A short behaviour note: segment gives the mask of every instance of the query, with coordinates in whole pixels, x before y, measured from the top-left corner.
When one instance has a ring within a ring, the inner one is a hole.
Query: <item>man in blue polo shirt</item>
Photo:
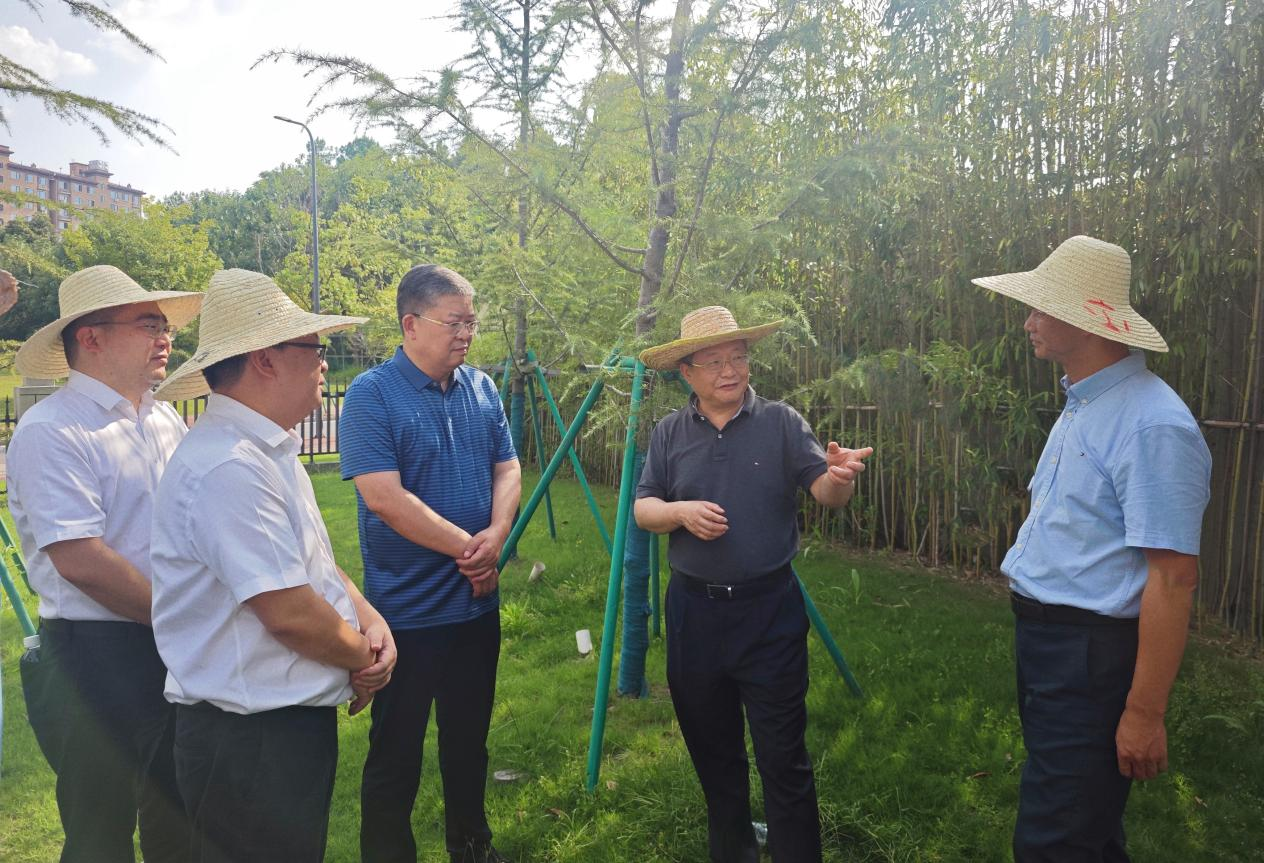
[[[463,277],[444,267],[426,265],[412,268],[399,283],[396,306],[404,341],[391,360],[358,376],[347,393],[340,421],[341,476],[355,480],[366,598],[384,615],[395,637],[399,658],[390,684],[378,692],[373,703],[369,750],[363,772],[361,850],[365,863],[418,860],[410,819],[420,780],[423,740],[432,702],[435,706],[445,807],[446,846],[454,863],[481,863],[505,860],[493,847],[483,804],[488,762],[486,740],[491,717],[500,640],[496,564],[520,499],[520,469],[497,390],[490,377],[463,363],[479,322],[474,318],[473,289]]]
[[[1183,655],[1197,574],[1201,521],[1209,496],[1211,456],[1194,418],[1176,393],[1145,367],[1144,354],[1129,347],[1167,351],[1165,340],[1129,304],[1130,258],[1122,248],[1083,235],[1066,240],[1034,271],[975,279],[975,284],[1026,303],[1031,310],[1024,325],[1036,357],[1061,364],[1066,402],[1030,482],[1031,509],[1002,565],[1012,590],[1019,708],[1027,754],[1012,848],[1017,863],[1068,861],[1127,861],[1122,817],[1132,779],[1149,780],[1168,767],[1165,715],[1169,694]]]

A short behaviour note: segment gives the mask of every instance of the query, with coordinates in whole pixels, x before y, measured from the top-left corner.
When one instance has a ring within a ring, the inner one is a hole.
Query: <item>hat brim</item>
[[[89,314],[108,309],[156,301],[170,326],[181,329],[198,316],[204,296],[201,292],[150,291],[142,298],[131,299],[120,303],[111,303],[59,318],[41,328],[29,337],[16,353],[14,360],[15,367],[20,374],[27,378],[59,379],[67,377],[70,372],[62,340],[62,333],[70,323]]]
[[[778,320],[767,324],[717,333],[705,336],[677,340],[647,349],[641,352],[639,359],[649,368],[660,371],[673,370],[681,359],[701,349],[726,342],[742,340],[752,344],[776,331],[785,321]]]
[[[973,284],[1014,299],[1070,325],[1109,340],[1156,352],[1167,352],[1169,347],[1157,329],[1130,306],[1106,309],[1061,298],[1062,290],[1054,283],[1034,270],[971,279]]]
[[[202,344],[196,353],[178,368],[155,392],[155,398],[171,401],[197,398],[210,392],[210,386],[203,373],[205,368],[232,357],[273,346],[279,343],[314,333],[321,336],[363,325],[369,318],[300,312],[296,315],[288,316],[272,325],[254,329],[237,337],[203,349]]]

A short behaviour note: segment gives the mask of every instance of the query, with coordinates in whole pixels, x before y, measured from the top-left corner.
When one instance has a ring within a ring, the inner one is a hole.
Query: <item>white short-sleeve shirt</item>
[[[298,459],[299,437],[234,399],[213,393],[205,411],[172,457],[156,495],[152,545],[153,583],[153,625],[158,649],[168,669],[165,693],[167,700],[185,705],[205,701],[229,712],[248,714],[292,706],[335,706],[352,696],[349,671],[305,658],[273,637],[245,601],[264,592],[308,585],[358,631],[355,609],[335,565],[332,547],[309,480]]]
[[[104,383],[81,372],[71,371],[66,386],[31,407],[21,418],[7,452],[9,502],[25,556],[30,584],[39,596],[39,615],[51,619],[121,621],[128,619],[104,607],[60,576],[46,552],[48,545],[63,541],[97,537],[150,579],[150,529],[153,500],[163,469],[188,429],[173,408],[144,392],[139,411],[123,396]]]

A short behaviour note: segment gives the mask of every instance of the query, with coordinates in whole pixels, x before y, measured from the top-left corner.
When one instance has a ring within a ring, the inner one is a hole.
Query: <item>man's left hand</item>
[[[467,544],[461,557],[457,559],[458,568],[468,577],[475,573],[479,573],[497,565],[506,537],[504,533],[494,527],[488,527],[472,536]]]
[[[840,447],[837,442],[830,441],[826,450],[827,474],[831,482],[842,487],[851,484],[859,473],[864,471],[866,467],[863,460],[869,457],[874,451],[872,446],[854,450]]]
[[[1168,766],[1166,730],[1163,715],[1126,706],[1117,728],[1116,737],[1118,767],[1121,775],[1137,780],[1148,780],[1167,770]]]
[[[475,573],[464,573],[472,585],[474,599],[489,595],[497,589],[499,573],[494,565]]]
[[[373,664],[352,674],[352,683],[354,688],[373,693],[384,687],[390,680],[397,658],[396,646],[389,628],[385,621],[380,618],[364,627],[363,633],[368,640],[376,658]]]

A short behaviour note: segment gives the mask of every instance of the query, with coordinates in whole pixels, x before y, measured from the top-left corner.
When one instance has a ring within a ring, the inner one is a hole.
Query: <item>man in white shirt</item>
[[[175,784],[172,751],[174,712],[162,696],[165,673],[150,627],[150,517],[153,495],[166,462],[185,433],[185,425],[170,406],[155,402],[149,389],[164,378],[173,332],[198,314],[201,293],[147,292],[115,267],[94,266],[71,275],[59,287],[60,317],[31,336],[16,353],[15,366],[24,376],[53,379],[69,377],[65,386],[24,413],[8,449],[9,502],[39,602],[41,647],[39,665],[22,663],[29,717],[42,750],[57,776],[56,796],[65,837],[61,861],[133,862],[133,837],[139,816],[141,850],[148,863],[187,859],[188,832]]]
[[[268,277],[239,269],[217,272],[208,287],[197,352],[157,392],[159,398],[188,398],[212,392],[205,412],[173,456],[157,492],[152,553],[154,572],[153,619],[158,648],[169,670],[165,696],[177,705],[175,754],[177,779],[192,824],[194,863],[273,861],[320,863],[323,859],[337,757],[337,705],[349,701],[354,715],[389,681],[396,650],[386,623],[339,568],[308,477],[298,459],[301,442],[293,427],[319,405],[326,367],[320,336],[362,323],[365,319],[302,312]]]

